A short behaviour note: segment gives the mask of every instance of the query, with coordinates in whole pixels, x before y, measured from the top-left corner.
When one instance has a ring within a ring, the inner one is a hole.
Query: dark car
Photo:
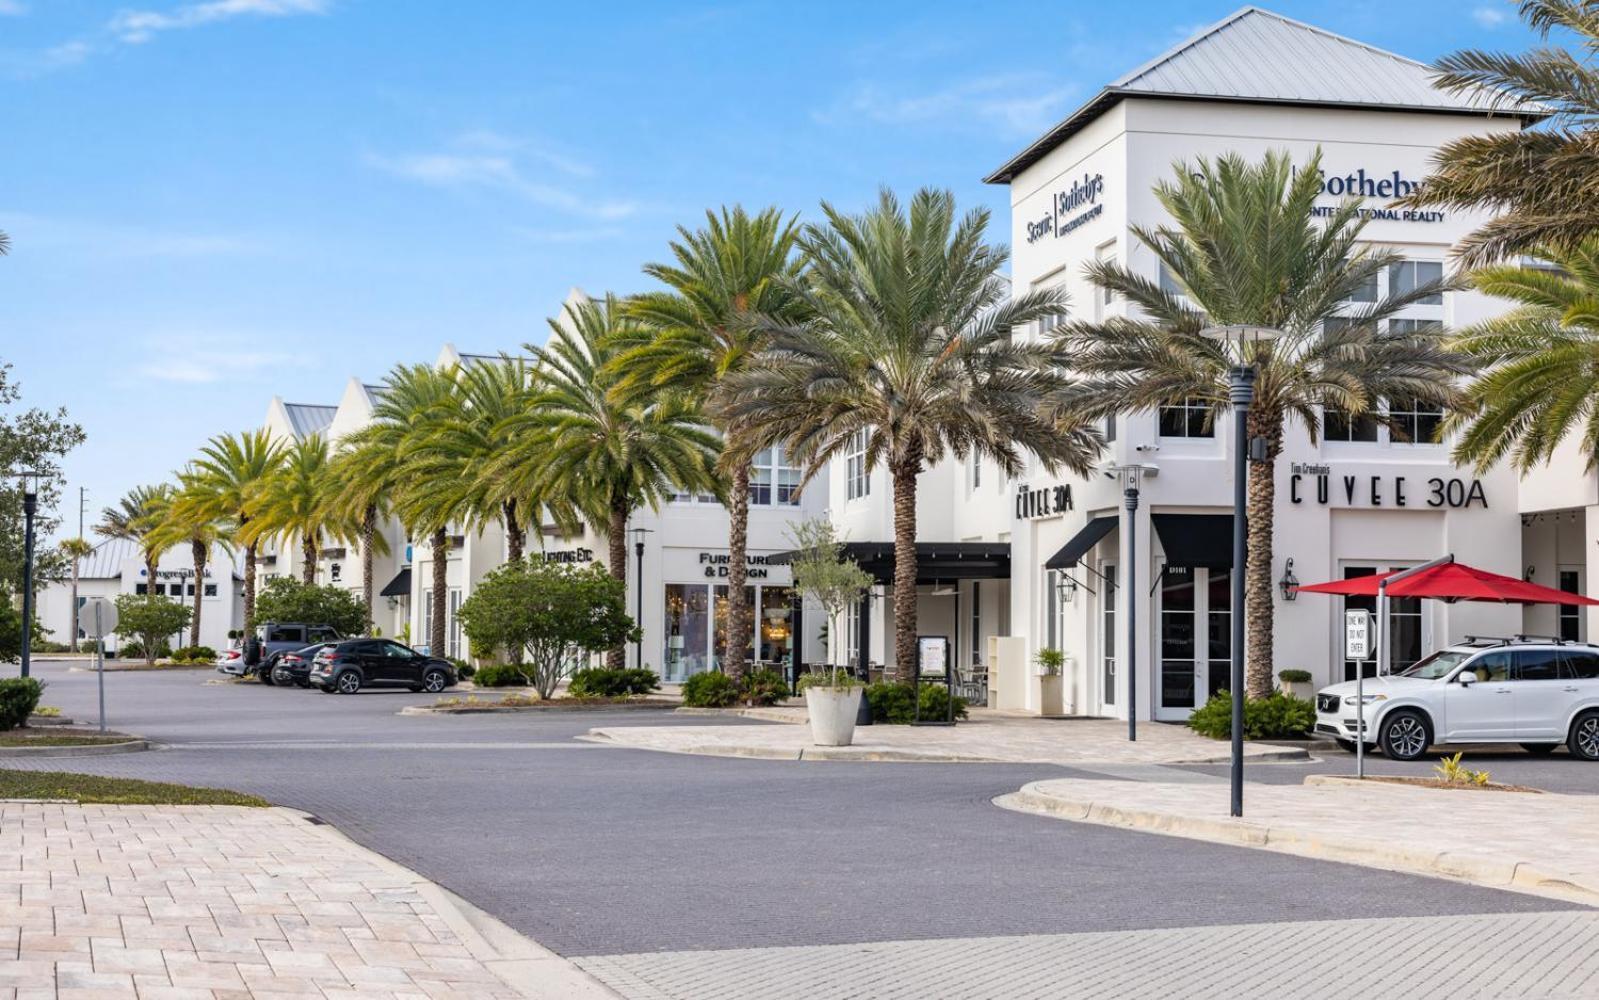
[[[314,657],[309,676],[311,684],[327,693],[353,694],[368,686],[403,686],[415,691],[439,692],[457,683],[456,671],[449,661],[425,655],[391,639],[360,639],[328,644]]]
[[[225,673],[246,676],[254,674],[264,683],[270,685],[277,659],[285,653],[297,651],[307,646],[342,639],[337,630],[326,624],[267,622],[258,625],[244,641],[237,657],[227,656],[219,659],[218,670]]]
[[[286,686],[293,684],[303,688],[311,687],[310,672],[314,658],[323,649],[338,644],[333,641],[315,644],[296,650],[276,654],[271,669],[271,683],[278,686]]]

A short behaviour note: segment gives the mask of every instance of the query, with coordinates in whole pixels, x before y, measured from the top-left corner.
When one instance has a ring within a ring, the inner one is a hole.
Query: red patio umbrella
[[[1376,597],[1384,589],[1388,597],[1409,597],[1439,599],[1448,602],[1463,600],[1526,604],[1598,605],[1599,600],[1535,584],[1516,578],[1493,573],[1458,562],[1449,561],[1412,571],[1403,570],[1300,586],[1298,591]],[[1382,581],[1397,576],[1383,588]]]

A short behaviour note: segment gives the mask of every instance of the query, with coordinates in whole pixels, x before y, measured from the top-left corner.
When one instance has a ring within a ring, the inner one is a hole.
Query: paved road
[[[658,754],[572,742],[590,726],[669,723],[671,714],[651,712],[542,713],[507,716],[400,717],[399,707],[429,700],[407,692],[333,696],[247,684],[208,684],[206,673],[108,674],[113,725],[166,742],[171,749],[120,757],[55,759],[48,767],[238,788],[318,814],[363,843],[423,873],[564,955],[589,956],[1025,935],[1054,935],[1326,920],[1552,912],[1571,908],[1539,898],[1366,869],[1017,814],[994,808],[989,799],[1032,780],[1080,773],[1047,766],[817,763],[717,759]],[[92,717],[93,676],[45,662],[46,700],[78,718]]]

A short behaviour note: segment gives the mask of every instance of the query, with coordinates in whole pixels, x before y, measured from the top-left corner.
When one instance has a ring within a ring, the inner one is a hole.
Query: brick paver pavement
[[[1484,1000],[1490,998],[1569,1000],[1599,997],[1599,913],[1578,910],[1535,914],[1377,919],[896,942],[830,946],[636,954],[580,958],[579,964],[630,1000],[841,1000],[870,997],[876,1000],[1017,1000],[1071,998],[1102,1000],[1325,1000],[1329,997],[1402,997],[1406,1000]]]
[[[481,962],[423,890],[424,881],[289,809],[197,806],[132,806],[0,803],[0,1000],[136,997],[152,1000],[248,996],[494,998],[522,996]]]
[[[814,747],[807,726],[788,724],[728,726],[635,726],[595,728],[587,738],[633,748],[682,753],[776,759],[855,760],[887,760],[953,762],[1179,764],[1227,760],[1228,744],[1198,735],[1184,726],[1152,724],[1140,725],[1137,742],[1127,742],[1125,722],[1095,719],[1049,720],[974,709],[973,718],[954,727],[921,727],[882,725],[856,728],[852,747]],[[1247,742],[1244,751],[1251,759],[1303,759],[1308,755],[1301,749]]]

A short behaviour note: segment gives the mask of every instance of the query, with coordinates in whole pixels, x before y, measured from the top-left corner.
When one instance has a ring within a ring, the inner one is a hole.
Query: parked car
[[[309,675],[311,684],[328,693],[354,694],[366,686],[403,686],[415,691],[439,692],[457,683],[456,671],[450,661],[428,656],[390,639],[357,639],[325,645],[315,656]]]
[[[256,675],[263,683],[272,684],[272,672],[277,660],[283,653],[292,652],[320,642],[336,641],[342,638],[334,628],[326,624],[265,622],[257,626],[239,649],[226,651],[219,659],[217,668],[220,672],[240,676]],[[258,658],[251,663],[252,652]]]
[[[295,685],[302,688],[311,688],[310,672],[314,658],[321,650],[337,643],[317,643],[298,650],[284,652],[277,655],[273,663],[271,681],[273,685],[281,686]]]
[[[1441,649],[1399,674],[1366,679],[1363,685],[1365,736],[1393,760],[1416,760],[1432,745],[1468,743],[1516,743],[1532,753],[1547,754],[1564,744],[1575,757],[1599,761],[1599,646],[1544,637],[1518,636],[1512,638],[1470,637],[1463,643]],[[1355,681],[1323,687],[1316,695],[1316,733],[1333,737],[1344,749],[1353,751],[1358,737]]]

